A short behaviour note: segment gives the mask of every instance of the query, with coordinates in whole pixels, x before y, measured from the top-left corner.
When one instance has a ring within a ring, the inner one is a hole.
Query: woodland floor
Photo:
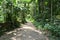
[[[7,32],[3,35],[0,37],[0,40],[48,40],[48,38],[44,35],[42,31],[36,30],[35,26],[31,23],[25,23],[27,24],[23,24],[22,23],[21,28],[14,29],[13,31]]]

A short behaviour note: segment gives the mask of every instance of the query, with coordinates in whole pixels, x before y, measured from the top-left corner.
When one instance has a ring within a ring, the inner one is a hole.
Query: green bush
[[[55,36],[60,37],[60,25],[52,24],[50,24],[48,23],[43,26],[44,25],[39,22],[34,21],[33,23],[36,27],[38,29],[51,32],[51,34]]]
[[[59,38],[60,34],[60,25],[55,25],[45,24],[44,29],[49,31],[53,34],[52,35],[58,36]]]

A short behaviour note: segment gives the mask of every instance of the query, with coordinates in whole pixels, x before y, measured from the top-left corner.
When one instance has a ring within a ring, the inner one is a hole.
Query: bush
[[[55,25],[45,24],[44,29],[49,31],[53,34],[51,35],[54,35],[58,37],[60,36],[60,25]]]

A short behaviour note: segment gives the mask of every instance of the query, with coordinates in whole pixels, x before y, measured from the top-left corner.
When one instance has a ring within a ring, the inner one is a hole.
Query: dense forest
[[[59,37],[60,37],[60,0],[0,0],[0,34],[1,36],[2,32],[4,32],[8,30],[11,30],[15,28],[20,27],[21,24],[24,24],[28,22],[32,22],[36,27],[37,29],[45,31],[51,32],[52,36]]]

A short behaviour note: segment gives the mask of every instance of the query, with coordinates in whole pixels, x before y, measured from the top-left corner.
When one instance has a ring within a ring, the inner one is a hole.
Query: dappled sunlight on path
[[[35,26],[31,23],[25,23],[27,24],[23,24],[22,23],[21,28],[18,28],[12,31],[8,32],[6,32],[2,37],[1,35],[0,40],[48,40],[46,36],[44,36],[42,32],[37,30],[36,30]]]

